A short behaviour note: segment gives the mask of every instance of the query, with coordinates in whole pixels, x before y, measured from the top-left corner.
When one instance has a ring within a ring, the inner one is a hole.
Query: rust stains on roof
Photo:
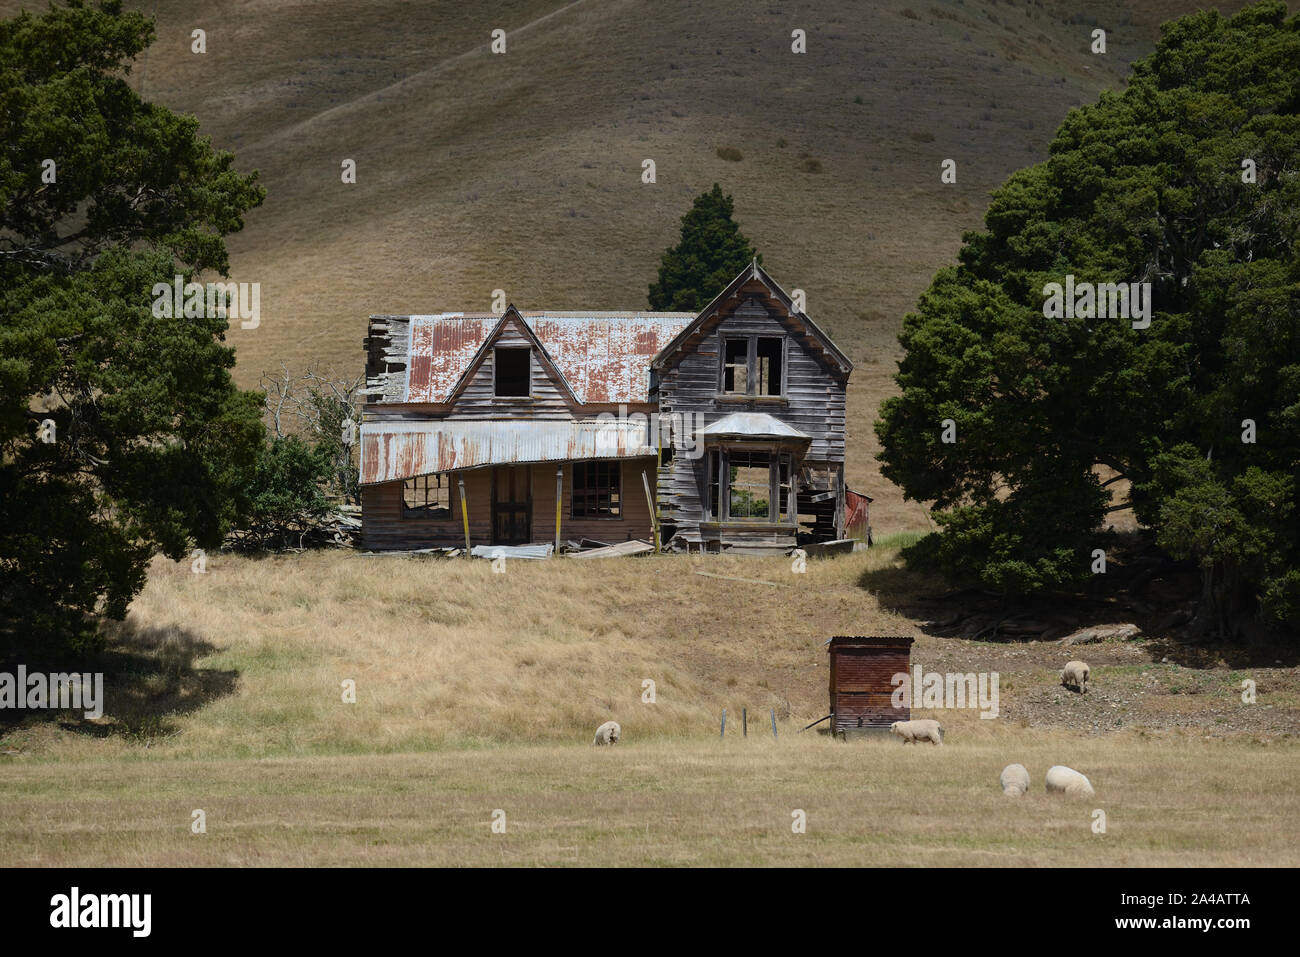
[[[536,312],[519,314],[543,346],[580,403],[644,403],[648,398],[650,360],[695,318],[693,314],[638,312]],[[458,381],[488,340],[500,317],[484,313],[446,313],[410,316],[410,341],[406,403],[437,403],[448,401]]]
[[[482,346],[498,318],[490,315],[442,314],[429,316],[412,316],[410,326],[409,375],[405,397],[407,402],[441,402],[446,400],[464,371]]]
[[[363,422],[361,429],[361,484],[366,485],[407,479],[422,475],[496,464],[646,457],[657,454],[650,442],[648,421],[618,420],[611,415],[608,420],[582,421],[435,421]]]
[[[546,348],[560,372],[564,375],[578,400],[583,403],[615,403],[644,402],[648,399],[650,359],[694,318],[692,314],[679,313],[523,313],[523,317]]]

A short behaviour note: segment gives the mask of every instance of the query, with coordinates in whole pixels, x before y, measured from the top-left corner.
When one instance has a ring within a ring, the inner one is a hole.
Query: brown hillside
[[[978,225],[989,193],[1015,169],[1045,158],[1046,144],[1067,110],[1121,84],[1130,62],[1151,49],[1161,21],[1199,6],[1190,0],[999,3],[994,0],[893,0],[868,7],[848,0],[810,4],[716,0],[646,4],[620,0],[507,0],[490,6],[445,0],[415,4],[386,0],[145,0],[134,5],[157,16],[158,40],[135,78],[148,98],[197,115],[218,146],[235,150],[241,169],[258,168],[270,195],[231,242],[233,279],[262,283],[261,327],[230,332],[245,385],[283,361],[295,366],[316,359],[347,373],[359,371],[366,314],[487,308],[496,287],[521,308],[642,309],[663,248],[676,241],[677,221],[695,196],[716,180],[736,198],[737,217],[778,282],[807,290],[809,311],[859,364],[850,393],[850,484],[877,497],[873,520],[878,533],[926,526],[924,511],[879,477],[871,425],[880,399],[891,391],[898,324],[936,269],[954,257],[962,231]],[[958,162],[958,184],[941,185],[938,165],[946,157]],[[1093,26],[1107,29],[1108,54],[1088,52]],[[347,157],[357,162],[357,184],[342,184],[339,164]],[[506,54],[488,52],[492,30],[507,31]],[[807,32],[807,54],[791,53],[791,30]],[[189,51],[194,28],[207,32],[207,54]],[[641,163],[656,160],[657,184],[641,183]],[[35,5],[0,1],[0,15]]]

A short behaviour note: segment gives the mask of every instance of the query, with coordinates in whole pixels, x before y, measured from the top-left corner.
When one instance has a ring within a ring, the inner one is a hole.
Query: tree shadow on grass
[[[1169,661],[1186,668],[1205,669],[1224,665],[1234,670],[1248,668],[1290,668],[1300,665],[1300,650],[1294,638],[1266,628],[1246,625],[1241,642],[1216,642],[1190,641],[1169,636],[1156,637],[1146,647],[1153,662]]]
[[[107,624],[108,647],[76,659],[43,660],[34,655],[14,656],[0,663],[0,670],[14,675],[19,664],[24,665],[28,674],[80,672],[103,675],[101,718],[85,718],[84,709],[0,710],[0,738],[19,728],[51,723],[66,731],[98,738],[119,736],[143,742],[177,733],[173,718],[196,711],[213,701],[235,692],[239,671],[195,667],[195,661],[217,652],[216,646],[193,631],[180,626],[142,627],[130,621]]]
[[[1124,540],[1109,558],[1106,575],[1095,575],[1087,587],[1068,594],[1011,598],[976,587],[955,588],[938,576],[909,569],[900,562],[864,571],[856,584],[874,596],[883,608],[918,621],[919,630],[929,636],[997,642],[1056,641],[1084,629],[1124,623],[1136,625],[1152,661],[1168,660],[1189,668],[1291,667],[1300,662],[1300,645],[1293,637],[1251,622],[1242,622],[1238,641],[1217,641],[1193,629],[1199,578],[1194,569],[1165,558],[1135,539]],[[1086,643],[1076,646],[1080,655],[1086,654]]]

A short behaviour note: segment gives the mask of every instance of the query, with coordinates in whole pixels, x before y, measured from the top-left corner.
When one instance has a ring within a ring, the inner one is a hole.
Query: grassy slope
[[[1293,667],[1191,670],[1165,662],[1159,640],[1090,646],[1082,651],[1094,668],[1092,693],[1081,698],[1058,688],[1057,670],[1071,651],[1052,644],[968,642],[927,636],[918,622],[881,607],[874,590],[885,580],[899,593],[894,552],[883,549],[810,564],[807,575],[792,575],[785,560],[669,557],[572,564],[511,562],[500,576],[483,562],[372,559],[335,553],[255,560],[217,555],[205,576],[159,561],[108,662],[108,708],[103,722],[29,720],[0,739],[0,864],[607,863],[1300,864],[1300,798],[1292,787],[1300,760],[1300,682]],[[917,633],[913,661],[928,670],[999,671],[1001,716],[982,721],[974,711],[936,713],[948,731],[943,749],[906,748],[892,741],[840,745],[797,729],[826,711],[825,637],[835,633]],[[1055,762],[1081,768],[1098,786],[1096,801],[1067,802],[1042,793],[1042,774]],[[1013,807],[997,791],[997,772],[1013,760],[1031,768],[1035,791]],[[621,721],[625,739],[613,753],[590,749],[591,730],[609,717]],[[513,822],[506,840],[489,834],[486,822],[497,807]],[[187,827],[194,807],[209,813],[209,836],[192,838]],[[1112,822],[1104,839],[1088,830],[1093,808],[1105,809]],[[1240,680],[1248,674],[1259,682],[1258,704],[1240,703]],[[790,811],[810,813],[808,835],[789,834]],[[357,681],[357,704],[342,703],[340,681]],[[656,680],[657,703],[640,701],[644,678]],[[750,738],[739,737],[740,708],[751,710]],[[768,736],[768,708],[777,710],[780,739]],[[729,714],[727,742],[717,740],[718,715]]]
[[[877,498],[872,523],[881,531],[925,527],[924,511],[879,477],[870,423],[891,382],[899,323],[937,267],[953,259],[963,230],[979,225],[988,193],[1016,169],[1043,158],[1050,136],[1068,109],[1122,83],[1130,60],[1150,50],[1160,21],[1198,6],[1191,0],[1001,3],[990,0],[894,0],[865,8],[852,0],[805,5],[746,0],[664,0],[651,13],[633,0],[508,0],[495,4],[253,0],[139,0],[138,8],[157,13],[159,38],[137,79],[150,99],[197,115],[218,146],[235,150],[240,168],[259,168],[270,195],[231,244],[234,279],[262,283],[262,326],[231,332],[245,385],[284,361],[293,367],[317,358],[347,373],[360,369],[364,317],[370,313],[487,307],[496,287],[524,308],[644,308],[647,285],[692,198],[716,180],[737,198],[737,217],[779,282],[808,291],[809,309],[859,364],[850,393],[850,483]],[[1094,24],[1108,28],[1108,54],[1096,57],[1087,50]],[[938,163],[949,156],[959,162],[958,184],[941,186]],[[508,54],[489,55],[488,38],[495,27],[508,31]],[[357,185],[339,182],[344,157],[358,162]],[[807,54],[790,53],[790,31],[807,30]],[[658,183],[640,183],[642,159],[656,159]],[[190,53],[190,32],[207,30],[207,54]],[[718,158],[721,145],[741,150],[740,163]],[[821,173],[804,171],[805,159],[819,161]],[[23,4],[0,0],[0,15]]]

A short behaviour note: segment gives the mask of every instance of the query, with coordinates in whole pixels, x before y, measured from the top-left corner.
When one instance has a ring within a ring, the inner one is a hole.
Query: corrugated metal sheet
[[[693,313],[590,312],[540,312],[519,314],[537,337],[581,403],[615,403],[644,402],[648,399],[650,359],[694,319]],[[446,313],[410,316],[411,337],[405,401],[437,403],[448,401],[454,388],[501,317],[488,314]]]
[[[444,402],[500,318],[488,315],[469,315],[456,313],[411,317],[406,402]]]
[[[866,541],[869,524],[869,506],[873,499],[846,487],[845,492],[845,532],[847,537]]]
[[[772,416],[764,413],[740,412],[727,415],[705,428],[702,433],[706,439],[713,437],[726,437],[811,439],[808,435],[779,420]]]
[[[609,459],[654,456],[657,450],[650,442],[648,423],[637,425],[625,421],[597,422],[487,420],[483,421],[428,421],[363,422],[361,426],[361,483],[367,485],[406,479],[421,475],[491,465],[587,459]]]
[[[581,403],[613,403],[644,402],[648,399],[650,360],[694,319],[694,315],[686,313],[526,313],[522,316],[548,352]]]
[[[494,559],[499,556],[508,559],[513,558],[535,560],[549,558],[554,547],[551,543],[512,546],[506,545],[477,545],[472,547],[470,553],[472,557]]]

